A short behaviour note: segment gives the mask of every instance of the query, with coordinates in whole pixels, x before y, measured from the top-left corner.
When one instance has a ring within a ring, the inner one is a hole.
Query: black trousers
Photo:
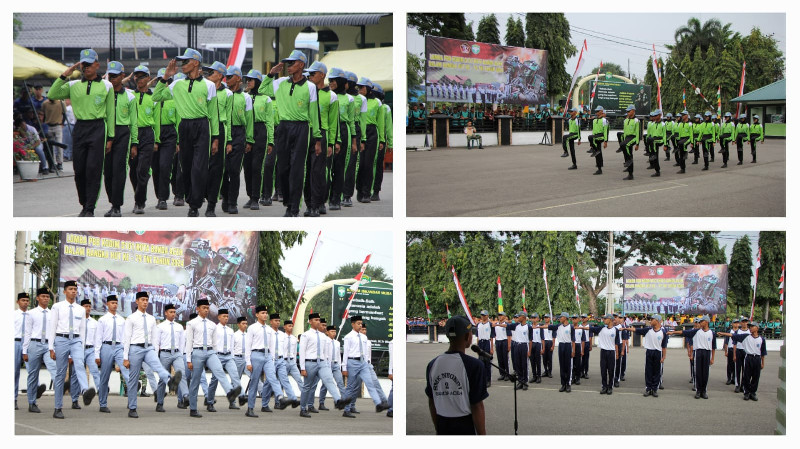
[[[582,362],[583,357],[582,352],[582,348],[583,342],[575,342],[575,355],[572,362],[572,381],[579,379],[583,371]]]
[[[346,161],[345,176],[343,191],[343,196],[348,198],[352,196],[354,192],[358,173],[362,168],[360,168],[361,163],[363,160],[363,156],[360,150],[361,140],[361,128],[357,123],[355,127],[356,129],[356,146],[355,151],[351,150],[346,157],[350,158]]]
[[[662,353],[658,350],[647,349],[645,355],[645,377],[646,389],[651,390],[657,390],[659,386],[661,375],[661,359]]]
[[[697,163],[699,160],[701,142],[700,142],[696,139],[692,146],[692,152],[694,156],[694,160],[693,162]]]
[[[562,147],[566,155],[568,147],[569,151],[573,165],[576,165],[576,158],[574,145],[574,141],[578,139],[580,135],[570,135],[564,137],[562,141]]]
[[[572,343],[559,343],[558,348],[560,371],[561,385],[571,385],[572,371]]]
[[[622,132],[617,133],[620,144],[620,147],[623,151],[624,161],[626,162],[630,161],[631,164],[626,171],[631,174],[633,174],[634,166],[633,155],[633,146],[632,142],[635,136],[624,136]]]
[[[173,164],[177,142],[177,132],[174,125],[169,124],[167,125],[161,125],[159,150],[153,154],[152,170],[155,192],[157,199],[165,201],[169,198],[170,192],[170,184],[172,173]]]
[[[738,162],[743,162],[744,135],[739,134],[741,135],[737,135],[736,142],[737,152],[738,158]]]
[[[508,360],[508,344],[507,339],[504,338],[500,339],[495,339],[495,355],[498,361],[498,365],[501,370],[500,375],[505,376],[509,373]]]
[[[106,131],[104,118],[95,120],[78,120],[73,128],[72,134],[74,179],[78,195],[79,202],[84,209],[93,211],[95,207],[100,193],[105,155]]]
[[[597,168],[602,168],[603,166],[602,145],[605,140],[601,137],[597,137],[594,135],[588,137],[589,141],[590,147],[598,153],[595,157],[596,163]]]
[[[695,363],[696,351],[692,351],[692,359],[689,360],[690,369],[690,373],[692,381],[696,389],[696,376]]]
[[[650,155],[649,160],[656,173],[660,173],[660,163],[658,151],[658,148],[661,143],[655,139],[651,139],[649,151]]]
[[[708,168],[709,158],[712,154],[713,156],[713,143],[708,141],[703,141],[702,144],[704,167]]]
[[[688,151],[687,147],[688,137],[678,139],[677,145],[676,160],[683,171],[686,167],[686,160],[688,156]]]
[[[311,142],[309,123],[305,121],[294,121],[282,120],[277,128],[275,145],[277,153],[277,180],[283,196],[283,204],[290,212],[295,214],[299,213],[299,206],[303,192],[307,153],[310,140]]]
[[[210,206],[216,204],[220,196],[225,169],[226,159],[226,152],[225,127],[230,125],[223,123],[219,123],[219,142],[217,154],[209,154],[209,160],[207,186],[206,197]]]
[[[600,350],[600,367],[602,383],[603,388],[609,389],[613,387],[613,383],[615,376],[615,364],[616,352],[613,350]]]
[[[128,125],[119,125],[115,127],[115,137],[112,145],[111,152],[107,155],[103,169],[105,189],[109,200],[113,207],[121,207],[124,202],[124,189],[127,174],[130,144],[130,129]]]
[[[541,342],[532,342],[532,346],[530,360],[532,371],[532,377],[542,377],[542,366],[541,359],[542,361],[541,348]]]
[[[756,147],[757,143],[755,138],[751,138],[750,143],[751,153],[752,157],[752,161],[756,162]]]
[[[264,160],[266,153],[268,140],[266,125],[264,122],[256,122],[253,126],[253,130],[254,142],[252,146],[251,151],[243,155],[243,168],[245,183],[246,194],[251,201],[257,201],[261,196],[265,182],[268,178],[269,187],[271,196],[272,185],[274,168],[267,173],[264,166]]]
[[[761,369],[761,355],[746,355],[744,361],[743,393],[751,394],[757,392]]]
[[[695,365],[695,375],[697,392],[706,394],[710,368],[711,350],[697,349],[696,348],[694,357]]]
[[[621,369],[622,357],[621,353],[622,349],[622,345],[620,345],[620,354],[619,358],[615,358],[614,381],[619,381],[621,376]]]
[[[349,132],[349,128],[346,122],[340,120],[340,134],[342,142],[339,154],[334,153],[331,163],[331,179],[330,200],[331,204],[340,204],[345,182],[345,169],[350,159],[352,139]]]
[[[489,359],[480,358],[480,359],[484,366],[484,371],[485,377],[487,384],[491,382],[491,373],[492,367]],[[479,348],[488,353],[492,352],[491,351],[491,340],[478,340],[478,344]]]
[[[374,125],[367,125],[366,130],[366,135],[365,150],[360,153],[360,158],[357,179],[358,191],[364,196],[371,196],[371,192],[374,176],[376,154],[378,149],[378,140],[377,127]]]
[[[309,208],[319,208],[325,201],[327,186],[326,171],[327,155],[327,138],[326,131],[321,130],[321,137],[320,141],[321,151],[319,155],[315,154],[314,147],[314,139],[310,140],[306,160],[306,174],[304,182],[304,198]]]
[[[187,197],[189,206],[194,209],[200,208],[206,195],[209,176],[209,165],[211,141],[210,121],[206,118],[197,118],[195,119],[182,119],[179,125],[179,132],[180,156],[184,193]],[[219,138],[220,143],[224,141],[224,135]],[[224,152],[224,148],[218,150]]]
[[[745,355],[746,357],[746,352],[742,349],[736,349],[735,376],[735,385],[742,387],[742,377]]]
[[[625,376],[626,372],[627,362],[628,340],[622,340],[622,344],[623,348],[621,349],[620,362],[621,378]]]
[[[515,352],[515,348],[517,344],[516,342],[512,341],[511,340],[511,345],[509,349],[510,356],[512,368],[513,372],[517,373],[518,372],[517,361]]]
[[[735,349],[732,347],[727,348],[727,362],[726,367],[727,381],[735,381],[735,368],[734,353]]]
[[[384,149],[378,151],[375,163],[375,172],[374,179],[372,187],[372,193],[376,194],[380,192],[383,179],[384,169],[384,164],[385,154],[387,150],[384,144]]]
[[[174,155],[171,170],[172,175],[171,180],[172,191],[175,198],[185,199],[185,190],[183,178],[183,172],[182,168],[181,155],[178,151],[180,146],[176,144],[176,151]]]
[[[516,343],[513,348],[512,356],[516,365],[515,370],[519,382],[524,384],[528,382],[528,369],[527,358],[528,344],[522,343]]]
[[[584,345],[583,350],[583,354],[581,366],[582,366],[582,375],[587,376],[588,374],[589,364],[591,345],[591,341],[587,341],[582,344]]]
[[[133,169],[131,175],[136,177],[136,181],[134,185],[135,191],[134,199],[136,204],[144,206],[147,198],[147,188],[150,176],[155,140],[155,136],[153,127],[138,127],[139,143],[137,147],[137,155],[134,159],[135,163],[135,174]]]
[[[551,375],[553,366],[552,365],[552,359],[553,354],[552,350],[554,342],[553,340],[544,340],[544,344],[545,348],[543,356],[543,364],[545,375]],[[551,331],[546,330],[547,333]]]
[[[720,140],[720,144],[722,152],[723,164],[727,164],[729,156],[729,147],[730,141],[725,139],[724,135]]]
[[[225,169],[222,182],[222,194],[223,202],[233,206],[237,206],[241,180],[241,174],[246,141],[246,134],[244,126],[240,125],[231,127],[231,136],[232,152],[225,155]]]
[[[670,160],[670,144],[671,142],[674,148],[675,142],[674,137],[674,133],[670,132],[666,132],[666,138],[664,144],[664,150],[666,154],[666,156],[665,160],[668,161]]]

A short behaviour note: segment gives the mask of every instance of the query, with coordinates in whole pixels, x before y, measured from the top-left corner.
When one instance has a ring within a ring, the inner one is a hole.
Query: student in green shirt
[[[693,151],[694,159],[691,165],[695,165],[699,163],[700,148],[702,144],[703,125],[702,117],[699,113],[694,116],[693,129]]]
[[[228,89],[231,93],[227,115],[228,116],[231,138],[229,144],[232,149],[227,153],[222,185],[222,211],[231,214],[239,214],[237,206],[241,179],[241,174],[244,154],[251,152],[254,141],[253,130],[253,107],[251,95],[243,93],[242,86],[242,74],[241,69],[235,66],[229,66],[226,73],[227,77]]]
[[[48,93],[49,98],[55,100],[70,99],[76,120],[72,133],[74,179],[77,190],[79,203],[83,207],[78,217],[94,217],[94,211],[101,187],[105,154],[112,146],[115,128],[113,87],[110,82],[97,75],[99,64],[96,51],[90,49],[85,49],[80,52],[80,61],[67,69],[55,80]],[[66,81],[78,67],[84,75],[80,80]]]
[[[155,209],[162,210],[167,210],[167,202],[170,192],[170,184],[173,167],[173,163],[177,163],[175,155],[177,147],[178,129],[181,118],[177,115],[174,100],[157,101],[155,108],[155,122],[159,130],[159,144],[153,156],[152,171],[154,187],[158,201]],[[166,69],[162,68],[157,72],[156,82],[163,78]],[[175,195],[174,205],[178,205],[178,200],[183,201],[183,195]]]
[[[704,114],[704,120],[699,127],[702,142],[704,166],[702,171],[707,171],[709,168],[709,154],[713,155],[713,143],[716,139],[716,127],[712,120],[712,116],[711,112],[707,111]]]
[[[246,191],[249,200],[244,204],[244,209],[259,210],[261,205],[268,206],[272,204],[272,195],[275,161],[273,148],[274,136],[273,104],[270,97],[259,93],[259,89],[263,79],[260,71],[252,69],[244,77],[247,84],[247,94],[251,99],[252,108],[251,112],[253,125],[253,143],[248,150],[246,146],[243,161],[243,167]],[[266,156],[269,162],[265,164],[265,157],[268,153],[272,156]]]
[[[330,90],[336,94],[339,119],[337,127],[336,145],[330,171],[331,183],[329,199],[329,210],[340,210],[342,205],[342,193],[344,186],[345,169],[350,158],[351,150],[354,145],[355,126],[354,121],[355,109],[354,98],[346,92],[347,84],[347,73],[341,69],[335,67],[330,70],[328,77]]]
[[[304,194],[307,204],[307,209],[303,215],[309,217],[316,217],[327,213],[325,205],[330,187],[329,162],[332,158],[337,138],[339,115],[339,111],[336,93],[332,92],[329,87],[325,87],[324,81],[328,71],[326,65],[316,60],[308,69],[308,80],[317,87],[322,152],[318,153],[309,148],[306,164],[306,176],[304,188]]]
[[[732,121],[732,115],[729,111],[724,114],[724,123],[722,123],[720,130],[720,143],[721,149],[720,149],[723,159],[723,164],[721,168],[727,168],[727,164],[729,156],[729,146],[731,142],[736,140],[736,129],[735,125]]]
[[[565,124],[565,129],[562,141],[562,147],[564,152],[561,157],[571,156],[572,164],[568,169],[573,170],[577,169],[574,142],[577,140],[579,146],[581,142],[580,127],[580,122],[578,116],[578,110],[572,107],[569,111],[570,117]],[[567,150],[569,147],[569,155]]]
[[[694,140],[693,124],[689,120],[689,112],[685,110],[681,112],[681,121],[677,126],[676,130],[677,138],[677,145],[675,151],[676,160],[681,168],[678,174],[684,174],[685,170],[686,160],[688,156],[688,145],[692,144]]]
[[[219,131],[220,145],[224,150],[211,155],[209,161],[208,189],[206,195],[207,203],[206,217],[216,217],[215,206],[220,196],[227,157],[232,151],[231,136],[231,129],[229,117],[229,112],[232,93],[224,84],[227,69],[224,64],[215,60],[210,66],[203,67],[206,78],[215,85],[216,93],[216,112],[219,118]]]
[[[150,177],[153,154],[158,149],[160,130],[160,126],[155,123],[155,106],[149,86],[150,79],[149,68],[143,65],[139,65],[134,69],[133,76],[138,89],[134,93],[137,110],[138,140],[133,143],[137,146],[131,152],[131,168],[130,179],[135,191],[135,203],[132,213],[137,214],[144,214],[147,192],[147,187]]]
[[[181,161],[180,165],[183,171],[184,188],[190,207],[188,217],[198,217],[200,208],[208,191],[209,178],[209,158],[219,152],[220,140],[226,136],[219,136],[219,119],[215,84],[201,76],[201,54],[196,50],[187,47],[183,55],[169,62],[162,80],[158,83],[153,96],[154,101],[163,101],[171,98],[175,100],[175,105],[181,120],[179,127],[179,137]],[[174,81],[168,85],[166,81],[177,72],[177,60],[183,61],[181,69],[186,78]]]
[[[738,118],[740,122],[736,125],[735,132],[737,147],[738,162],[737,165],[742,165],[743,161],[743,152],[744,142],[750,141],[750,126],[747,122],[747,114],[740,114]]]
[[[647,136],[650,147],[650,156],[651,168],[655,170],[655,173],[650,177],[659,177],[660,175],[659,147],[664,144],[666,137],[666,127],[661,118],[661,110],[655,110],[650,113],[651,119],[647,127]]]
[[[347,85],[346,90],[348,95],[352,96],[354,101],[353,114],[353,125],[351,133],[353,141],[346,164],[344,181],[342,206],[347,207],[352,207],[352,202],[351,198],[355,189],[358,170],[362,152],[360,146],[362,131],[360,124],[362,111],[365,111],[366,98],[359,94],[356,86],[358,79],[357,74],[347,71]]]
[[[307,57],[301,50],[293,50],[289,56],[271,69],[269,75],[271,79],[261,84],[259,91],[275,97],[280,122],[276,129],[277,177],[286,210],[284,217],[298,217],[304,184],[306,161],[309,145],[313,141],[313,150],[316,155],[322,154],[317,87],[303,76],[303,70],[307,64]],[[285,65],[289,76],[279,78],[278,75]]]
[[[138,130],[137,119],[137,104],[134,93],[124,88],[122,81],[124,77],[124,67],[119,61],[110,61],[106,71],[113,89],[114,107],[113,119],[115,138],[110,148],[106,150],[106,160],[103,168],[105,188],[111,207],[103,216],[108,217],[121,217],[121,209],[124,198],[124,189],[126,182],[129,156],[131,145],[136,146]]]
[[[379,151],[375,164],[375,174],[373,182],[371,201],[380,201],[379,191],[380,192],[383,179],[385,154],[393,152],[393,129],[392,111],[388,104],[384,104],[382,106],[384,110],[384,130],[385,148]],[[381,86],[373,82],[378,99],[383,103],[385,94]]]
[[[635,116],[636,111],[634,105],[629,105],[626,109],[626,118],[624,122],[623,132],[618,132],[618,137],[625,159],[624,166],[628,172],[628,176],[623,180],[633,180],[633,172],[634,168],[633,157],[633,151],[638,151],[639,135],[640,125],[638,120]]]
[[[370,203],[371,191],[374,178],[375,162],[377,153],[383,150],[385,143],[384,127],[385,125],[384,112],[381,101],[376,98],[371,80],[363,76],[357,84],[360,94],[366,98],[366,102],[362,106],[362,112],[360,118],[360,123],[362,131],[361,138],[361,158],[358,178],[358,191],[357,200],[362,203]]]
[[[674,144],[674,124],[673,117],[672,113],[668,113],[664,116],[665,122],[665,132],[664,149],[666,156],[665,160],[668,161],[670,160],[670,143]]]
[[[603,160],[602,148],[607,148],[608,142],[608,135],[609,125],[608,121],[605,117],[605,111],[602,105],[595,107],[596,117],[592,122],[592,135],[589,136],[589,142],[592,149],[591,157],[595,157],[597,170],[593,175],[602,175]]]
[[[753,115],[753,119],[754,123],[749,127],[749,138],[751,149],[752,160],[751,163],[756,163],[756,143],[759,141],[764,142],[764,134],[762,126],[759,122],[760,119],[758,115]]]

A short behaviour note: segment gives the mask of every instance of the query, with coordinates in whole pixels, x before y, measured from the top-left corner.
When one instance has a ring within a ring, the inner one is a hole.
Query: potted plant
[[[14,132],[14,138],[13,151],[15,164],[19,171],[22,180],[34,181],[38,180],[38,176],[40,160],[35,150],[35,148],[39,141],[38,139],[30,139],[26,136],[18,132]]]

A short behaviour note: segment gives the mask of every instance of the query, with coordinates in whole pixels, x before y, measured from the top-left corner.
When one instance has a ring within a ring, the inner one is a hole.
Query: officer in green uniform
[[[674,150],[676,159],[680,167],[678,174],[685,174],[686,160],[688,157],[688,146],[694,142],[694,134],[693,129],[694,125],[689,120],[689,112],[685,110],[681,112],[681,121],[677,126],[676,134],[677,136],[677,140],[676,149]]]
[[[345,180],[345,171],[351,155],[351,149],[355,148],[355,104],[353,96],[346,92],[347,84],[347,73],[341,69],[333,67],[328,74],[329,87],[336,95],[339,112],[339,122],[337,130],[337,143],[339,147],[335,148],[331,166],[331,184],[329,204],[329,210],[340,210],[342,205],[342,196]]]
[[[182,118],[177,113],[177,108],[175,108],[175,113],[178,118],[178,122],[175,127],[178,131],[178,135],[175,152],[173,159],[170,184],[171,184],[174,198],[173,203],[174,206],[184,206],[186,202],[185,186],[184,185],[182,163],[180,151],[180,122]],[[178,73],[174,75],[173,80],[178,81],[187,77],[182,73]],[[169,101],[173,101],[172,106],[175,107],[174,99]],[[169,81],[170,85],[173,81]]]
[[[114,139],[111,148],[106,149],[106,157],[103,169],[105,189],[111,206],[110,210],[103,215],[107,217],[121,217],[121,209],[124,198],[124,187],[126,182],[129,154],[132,145],[136,146],[138,129],[137,120],[137,104],[133,92],[125,89],[122,82],[124,75],[124,67],[119,61],[110,61],[107,70],[108,78],[113,87],[114,107],[113,119],[115,124]]]
[[[219,128],[220,146],[226,150],[211,155],[209,161],[209,173],[206,197],[208,203],[205,217],[215,217],[215,206],[220,196],[225,168],[227,155],[231,153],[233,149],[231,141],[231,128],[229,120],[230,105],[233,93],[224,84],[227,69],[225,65],[219,61],[215,61],[209,66],[203,67],[207,79],[215,84],[217,103],[217,114],[219,118]]]
[[[301,50],[293,50],[290,55],[270,70],[268,82],[263,82],[259,89],[261,93],[274,96],[277,103],[277,110],[280,121],[276,130],[277,170],[277,177],[286,210],[284,217],[298,217],[301,198],[303,193],[305,170],[305,164],[310,142],[314,141],[312,149],[317,156],[322,154],[317,87],[303,76],[303,71],[307,64],[307,57]],[[278,74],[285,65],[289,76],[278,78]]]
[[[749,127],[749,135],[748,139],[750,142],[752,159],[751,163],[756,163],[756,145],[758,141],[764,142],[764,134],[762,126],[759,122],[760,119],[758,115],[753,115],[753,119],[754,123]]]
[[[647,126],[647,142],[650,147],[650,156],[651,168],[655,170],[655,173],[650,176],[652,177],[660,177],[659,147],[664,144],[666,137],[666,124],[661,119],[661,110],[658,109],[651,112],[652,119]]]
[[[155,111],[155,122],[159,130],[159,144],[156,151],[153,155],[152,170],[155,193],[158,200],[156,210],[167,210],[167,200],[169,199],[171,178],[173,170],[173,164],[177,163],[175,155],[177,147],[178,131],[180,119],[177,113],[174,100],[156,102]],[[157,80],[162,79],[166,69],[162,68],[157,72]],[[174,201],[178,200],[177,194]]]
[[[376,97],[373,89],[371,80],[362,76],[357,85],[360,95],[366,98],[366,103],[362,107],[362,112],[360,117],[361,135],[361,157],[359,173],[356,179],[359,179],[357,201],[369,204],[374,176],[376,155],[384,148],[385,142],[384,125],[385,127],[384,111],[382,104]]]
[[[635,116],[635,109],[634,105],[629,105],[626,109],[626,118],[624,121],[623,132],[618,132],[618,139],[625,158],[624,166],[629,175],[623,180],[633,180],[633,172],[634,168],[633,155],[633,151],[638,151],[639,135],[640,125],[638,120]]]
[[[709,146],[709,153],[710,161],[714,163],[715,159],[714,144],[719,141],[720,137],[720,129],[721,129],[719,121],[717,114],[712,114],[711,119],[712,123],[714,126],[714,139]]]
[[[693,129],[693,151],[694,159],[691,165],[695,165],[699,163],[700,148],[702,144],[703,127],[702,117],[699,113],[694,116]]]
[[[342,206],[347,207],[352,207],[352,203],[351,198],[355,189],[360,160],[362,156],[361,142],[362,130],[360,125],[362,112],[366,110],[366,99],[363,95],[359,94],[356,85],[358,79],[356,73],[347,71],[347,93],[353,97],[354,101],[354,116],[353,114],[354,132],[350,134],[354,139],[345,170],[345,178],[343,190],[343,195]]]
[[[729,147],[730,143],[736,140],[736,129],[735,125],[732,121],[732,115],[729,111],[724,114],[724,123],[722,123],[720,131],[720,147],[721,145],[720,153],[722,154],[723,162],[722,168],[727,168],[727,164],[729,156]]]
[[[232,151],[226,155],[226,161],[222,187],[222,211],[231,214],[238,214],[238,200],[244,154],[251,152],[254,141],[253,130],[253,105],[251,96],[242,92],[242,73],[239,67],[229,66],[227,72],[228,89],[231,93],[228,115],[230,123],[230,130]]]
[[[78,195],[78,200],[82,207],[79,217],[94,217],[94,211],[101,187],[105,153],[111,148],[115,134],[113,85],[97,75],[99,64],[96,52],[91,49],[85,49],[80,52],[80,61],[69,68],[55,81],[48,92],[48,97],[53,100],[70,99],[76,120],[72,133],[72,138],[74,179]],[[80,80],[66,81],[79,66],[84,76]]]
[[[378,152],[375,164],[375,176],[373,181],[371,201],[380,201],[379,191],[380,192],[383,179],[385,154],[393,152],[393,125],[392,112],[390,106],[384,103],[385,94],[381,86],[377,83],[373,83],[374,89],[378,99],[382,102],[382,106],[384,110],[384,135],[385,143],[384,148]]]
[[[219,147],[219,140],[226,136],[219,136],[219,121],[216,90],[215,84],[201,76],[201,54],[196,50],[187,48],[182,56],[175,59],[183,61],[181,69],[186,78],[174,81],[168,85],[166,80],[172,77],[177,71],[177,60],[171,60],[166,69],[164,76],[157,86],[153,95],[154,101],[163,101],[173,97],[178,114],[181,118],[179,126],[179,137],[181,160],[181,167],[183,171],[184,188],[190,207],[188,217],[197,217],[208,187],[209,157],[217,154]]]
[[[670,160],[670,143],[674,144],[673,140],[674,124],[673,117],[672,113],[668,113],[664,116],[665,124],[665,132],[664,149],[666,157],[665,160],[668,161]]]
[[[273,105],[270,97],[259,93],[258,91],[263,79],[260,71],[252,69],[244,77],[247,83],[247,90],[252,105],[253,143],[248,151],[246,146],[243,161],[243,167],[246,191],[249,200],[244,204],[244,209],[259,210],[260,198],[264,198],[264,205],[268,206],[272,204],[272,191],[274,175],[274,153],[273,149],[274,137]],[[271,163],[265,168],[265,156],[268,151],[271,156]],[[268,189],[269,193],[264,192]]]
[[[717,130],[715,125],[712,121],[712,116],[711,112],[707,111],[704,114],[704,121],[698,126],[703,150],[704,169],[703,167],[702,171],[707,171],[709,168],[709,154],[713,155],[713,143],[717,138],[716,134]]]
[[[590,147],[592,152],[591,156],[595,157],[597,169],[593,175],[602,175],[603,160],[602,148],[607,148],[608,142],[608,135],[609,125],[608,121],[605,117],[605,111],[602,105],[595,108],[596,117],[592,122],[592,134],[589,138]]]
[[[131,149],[131,182],[135,191],[135,204],[132,212],[139,215],[144,214],[147,192],[147,187],[150,177],[150,173],[154,151],[156,152],[159,144],[160,128],[155,119],[155,107],[152,92],[149,88],[150,76],[149,67],[140,65],[135,68],[133,73],[135,82],[138,90],[134,93],[137,107],[138,140]]]
[[[567,169],[572,170],[577,169],[574,143],[577,139],[578,145],[580,145],[580,123],[577,114],[578,112],[576,108],[572,108],[569,110],[570,116],[566,124],[566,130],[563,137],[562,145],[564,152],[561,157],[566,157],[568,148],[572,161],[572,165]]]
[[[750,137],[750,126],[747,122],[747,118],[746,114],[740,114],[738,118],[739,122],[736,126],[736,137],[737,149],[738,161],[737,165],[742,165],[743,161],[743,154],[744,142],[749,141]]]
[[[308,206],[303,216],[312,217],[317,217],[328,212],[325,207],[329,190],[329,159],[333,159],[334,147],[340,148],[337,139],[339,112],[337,95],[323,84],[328,72],[326,65],[316,60],[308,69],[308,80],[316,86],[318,95],[318,101],[322,152],[318,154],[310,147],[306,162],[306,169],[307,173],[304,188],[304,195]]]

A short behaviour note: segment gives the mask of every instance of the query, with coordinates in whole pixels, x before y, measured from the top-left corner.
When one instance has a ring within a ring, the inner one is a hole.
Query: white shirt
[[[98,324],[96,320],[90,317],[85,318],[85,323],[84,336],[83,341],[86,346],[93,346],[95,341],[95,337]]]
[[[182,353],[185,349],[185,333],[182,325],[174,321],[165,320],[156,327],[155,331],[154,342],[156,353],[162,349],[167,350],[177,349]],[[174,348],[173,345],[173,333],[174,335]]]
[[[323,335],[320,336],[320,344],[322,349],[321,354],[321,358],[324,360],[331,361],[333,356],[332,339],[324,332],[319,332]]]
[[[48,346],[50,350],[54,350],[54,341],[56,334],[70,334],[70,324],[72,324],[72,334],[82,340],[85,314],[85,309],[76,302],[70,303],[66,301],[62,301],[53,305],[48,320]],[[70,308],[72,311],[72,323],[70,323]]]
[[[324,348],[318,347],[318,342],[320,346],[324,344],[327,337],[316,329],[311,329],[300,335],[299,346],[300,369],[305,371],[305,363],[306,359],[315,359],[324,357]]]
[[[32,323],[30,310],[26,310],[24,313],[21,309],[16,309],[14,317],[14,335],[15,339],[17,338],[24,339],[25,337],[22,332],[22,329],[23,317],[25,321],[25,333],[29,334]]]
[[[265,323],[263,324],[256,322],[248,326],[245,338],[244,350],[246,365],[251,365],[251,354],[253,350],[260,349],[265,349],[265,341],[264,334],[272,329]]]
[[[244,355],[244,347],[245,333],[238,329],[234,334],[234,341],[232,351],[233,355]]]
[[[607,326],[603,326],[601,330],[597,334],[597,341],[598,347],[602,350],[616,351],[617,347],[615,346],[621,344],[620,333],[618,329],[614,326],[610,328]]]
[[[553,340],[552,333],[553,332],[548,329],[543,329],[544,333],[543,331],[544,336],[543,341],[549,341]],[[553,324],[552,322],[550,323],[542,323],[542,325],[549,325]]]
[[[741,328],[731,333],[736,335],[741,334],[750,334],[750,333],[749,329],[741,329]],[[732,340],[730,341],[733,343],[733,347],[737,349],[742,349],[737,347],[738,343]]]
[[[206,348],[213,350],[214,336],[217,325],[208,319],[204,319],[199,316],[186,323],[185,346],[184,352],[186,353],[187,362],[191,363],[191,355],[194,348],[202,348],[204,345],[204,333],[206,338]]]
[[[266,330],[267,334],[267,342],[265,342],[265,346],[267,350],[272,356],[273,360],[275,360],[277,356],[277,352],[279,351],[278,344],[277,335],[279,332],[275,330],[268,326]]]
[[[651,327],[647,332],[644,337],[644,345],[645,349],[662,351],[662,346],[668,338],[665,334],[663,326],[657,331]]]
[[[125,328],[125,319],[119,313],[115,314],[107,313],[98,319],[95,335],[94,345],[95,359],[100,358],[101,347],[104,341],[114,342],[114,322],[116,322],[116,342],[121,344],[124,340]]]
[[[477,335],[479,340],[490,340],[492,337],[492,329],[491,322],[485,322],[487,323],[479,322],[477,325]]]
[[[559,325],[557,330],[556,339],[559,344],[564,343],[570,343],[576,341],[571,325]],[[549,331],[545,328],[545,332]]]
[[[286,341],[287,349],[287,357],[293,360],[296,359],[297,353],[298,338],[291,334],[287,334],[287,343]]]
[[[217,324],[214,334],[213,347],[215,351],[219,353],[226,352],[232,352],[234,336],[234,331],[228,326],[224,326],[221,324]],[[202,346],[202,339],[201,344]]]
[[[148,347],[153,345],[153,333],[155,332],[156,322],[155,318],[149,314],[140,312],[138,309],[131,314],[125,322],[123,358],[124,360],[128,360],[129,349],[131,344],[146,344]],[[146,324],[146,329],[147,335],[145,340],[145,322]]]
[[[276,337],[278,342],[277,345],[277,352],[276,356],[279,358],[287,358],[287,336],[285,332],[275,332],[275,339]]]
[[[332,343],[330,345],[332,349],[332,363],[337,363],[341,364],[341,343],[337,340],[339,339],[332,339]]]
[[[503,341],[506,340],[507,336],[506,332],[506,328],[501,326],[494,326],[495,335],[495,339]]]
[[[342,371],[347,372],[347,364],[349,358],[358,358],[363,356],[365,361],[367,356],[364,346],[365,342],[365,337],[361,334],[352,330],[344,339],[343,352]]]
[[[709,329],[708,331],[704,331],[699,328],[692,338],[693,348],[696,350],[710,350],[715,349],[716,342],[714,332]]]

